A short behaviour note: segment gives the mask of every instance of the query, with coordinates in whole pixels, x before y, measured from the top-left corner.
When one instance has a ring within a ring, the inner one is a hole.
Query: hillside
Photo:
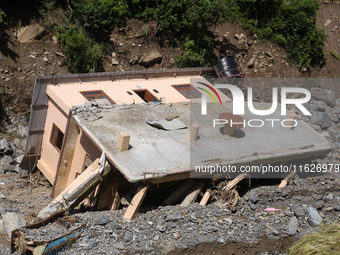
[[[2,23],[0,50],[0,85],[3,96],[3,106],[6,110],[16,113],[24,113],[28,112],[34,84],[34,77],[42,75],[60,75],[70,73],[60,41],[57,40],[54,25],[66,18],[63,12],[58,8],[49,12],[38,19],[31,19],[25,24],[6,22]],[[322,4],[316,15],[316,24],[319,29],[324,29],[328,37],[324,45],[324,53],[325,63],[322,67],[318,66],[311,67],[309,73],[305,67],[300,68],[288,62],[286,51],[270,41],[263,41],[242,28],[239,22],[232,23],[226,22],[215,25],[209,25],[208,29],[212,34],[213,40],[211,44],[212,61],[226,55],[234,55],[238,65],[242,72],[246,72],[249,77],[339,77],[340,59],[339,28],[340,6],[336,4]],[[181,66],[176,60],[176,56],[183,54],[184,49],[182,45],[173,46],[169,40],[158,35],[155,22],[141,19],[131,18],[122,25],[116,27],[109,34],[109,41],[105,43],[105,50],[102,65],[97,71],[114,71],[169,68]],[[207,61],[204,65],[212,65]]]

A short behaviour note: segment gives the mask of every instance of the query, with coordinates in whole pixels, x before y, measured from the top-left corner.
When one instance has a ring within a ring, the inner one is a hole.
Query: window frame
[[[84,98],[88,101],[91,101],[97,99],[103,99],[99,97],[105,97],[112,105],[116,104],[114,100],[113,100],[102,90],[91,90],[89,91],[80,91],[80,92]],[[86,93],[96,93],[93,95],[83,95]],[[94,97],[93,99],[89,99],[89,97]]]
[[[191,90],[195,91],[196,92],[201,95],[201,94],[193,85],[189,84],[178,84],[174,85],[170,85],[183,96],[187,99],[193,99],[200,98],[200,96],[197,96],[197,97],[193,95],[190,91]],[[184,90],[189,94],[193,96],[194,97],[188,97],[180,91],[182,90]],[[182,89],[178,88],[182,86],[189,86],[189,89],[185,89],[185,88]]]
[[[133,89],[135,90],[131,90],[145,102],[147,102],[145,103],[157,101],[159,100],[158,97],[157,97],[147,89]],[[149,95],[153,97],[155,100],[153,101],[147,101],[138,94],[137,92],[142,92],[145,91],[145,93],[149,93]]]
[[[53,123],[50,137],[50,142],[55,149],[56,149],[59,153],[63,145],[64,135],[64,134],[58,127],[55,123]],[[58,145],[58,138],[59,134],[62,134],[61,145],[60,143],[60,148],[56,145]]]

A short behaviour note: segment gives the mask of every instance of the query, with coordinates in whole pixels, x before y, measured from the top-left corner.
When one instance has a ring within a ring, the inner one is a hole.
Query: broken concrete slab
[[[8,239],[10,239],[11,236],[11,232],[16,229],[20,228],[26,225],[26,221],[23,216],[13,212],[8,212],[3,215],[3,229]]]

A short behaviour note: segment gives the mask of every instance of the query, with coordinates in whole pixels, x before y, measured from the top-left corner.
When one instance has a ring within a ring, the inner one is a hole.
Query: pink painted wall
[[[41,153],[41,157],[38,163],[38,167],[43,173],[51,183],[53,183],[60,153],[50,142],[51,135],[53,123],[65,134],[65,131],[67,122],[67,118],[57,106],[53,101],[49,100],[44,131],[43,138]]]

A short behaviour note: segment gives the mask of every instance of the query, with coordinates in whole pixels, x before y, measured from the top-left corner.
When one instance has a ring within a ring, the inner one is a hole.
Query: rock
[[[322,201],[318,201],[315,203],[315,207],[318,209],[322,209],[323,207],[324,206]]]
[[[46,62],[48,62],[48,58],[47,57],[43,57],[43,61]]]
[[[114,65],[112,66],[119,65],[119,61],[118,61],[117,57],[113,57],[111,60],[111,64]]]
[[[327,129],[331,126],[332,122],[330,118],[327,113],[323,112],[319,112],[315,111],[316,112],[313,112],[311,116],[310,121],[313,125],[319,125],[323,130]]]
[[[321,130],[321,127],[319,125],[315,125],[311,124],[310,125],[313,129],[317,131]]]
[[[321,101],[323,101],[328,105],[332,107],[335,105],[336,101],[336,97],[334,92],[326,89],[318,88],[312,88],[311,90],[311,94],[314,99]]]
[[[266,51],[265,54],[266,55],[269,57],[272,57],[272,54],[268,51]]]
[[[20,137],[26,137],[28,133],[28,126],[23,126],[25,125],[18,124],[17,128],[17,132],[22,136]]]
[[[305,212],[303,208],[301,207],[293,207],[292,210],[294,213],[296,217],[301,217],[305,215]]]
[[[108,215],[105,215],[101,218],[97,219],[94,223],[97,225],[105,225],[112,221]]]
[[[4,138],[0,140],[0,154],[2,154],[9,155],[13,153],[13,149],[10,146],[7,140],[7,139]]]
[[[324,25],[326,27],[332,23],[332,20],[328,19],[327,19]]]
[[[9,212],[8,212],[3,215],[3,227],[4,231],[8,238],[10,238],[11,234],[12,231],[18,228],[20,228],[26,225],[26,222],[24,218],[18,214],[17,213]]]
[[[8,165],[12,163],[13,163],[13,158],[7,155],[3,157],[0,159],[0,166],[3,166]]]
[[[31,25],[20,28],[18,32],[18,36],[17,38],[20,43],[25,43],[30,42],[35,39],[39,38],[45,31],[45,29],[41,26],[37,24],[33,24],[35,25]]]
[[[334,197],[333,194],[329,194],[323,198],[324,201],[329,203],[333,202]]]
[[[252,190],[249,195],[250,201],[253,203],[257,203],[259,199],[258,198],[254,190]]]
[[[19,166],[11,165],[8,165],[4,166],[2,170],[5,172],[14,172],[18,173],[20,172],[20,168]]]
[[[334,108],[330,109],[326,110],[326,111],[330,118],[333,122],[338,123],[340,119],[340,109],[336,108]]]
[[[166,225],[162,222],[158,222],[156,225],[156,229],[161,232],[165,232],[166,230]]]
[[[169,214],[171,215],[167,215],[166,221],[171,221],[176,222],[182,219],[184,217],[180,214]]]
[[[246,39],[246,36],[242,33],[240,34],[235,34],[235,38],[238,40]]]
[[[20,139],[16,138],[15,138],[13,142],[14,145],[19,149],[24,149],[21,147],[21,143]]]
[[[17,157],[16,156],[15,161],[16,163],[20,164],[22,160],[24,157],[24,155],[21,155]]]
[[[314,227],[318,225],[322,222],[322,218],[321,217],[317,211],[314,207],[308,207],[307,209],[308,221],[311,226]]]
[[[326,108],[327,108],[327,104],[323,101],[311,101],[309,102],[304,105],[310,112],[317,111],[321,112],[325,112]]]
[[[294,236],[296,233],[298,229],[299,225],[297,218],[294,216],[292,217],[291,217],[289,222],[288,225],[288,235],[290,236]]]
[[[55,52],[55,53],[57,56],[65,58],[65,56],[62,52],[56,51]]]
[[[339,109],[340,109],[340,98],[338,98],[337,100],[336,98],[336,102],[335,107]]]
[[[144,66],[148,67],[161,62],[163,57],[162,56],[160,52],[155,49],[154,49],[148,53],[146,53],[146,57],[142,58],[140,62],[140,64],[144,65]]]
[[[255,57],[253,57],[248,61],[247,66],[249,68],[253,68],[256,60]]]
[[[254,203],[250,202],[250,207],[252,210],[256,210],[257,208],[257,207]]]
[[[340,211],[340,204],[335,204],[337,205],[333,205],[334,210],[336,211]]]

